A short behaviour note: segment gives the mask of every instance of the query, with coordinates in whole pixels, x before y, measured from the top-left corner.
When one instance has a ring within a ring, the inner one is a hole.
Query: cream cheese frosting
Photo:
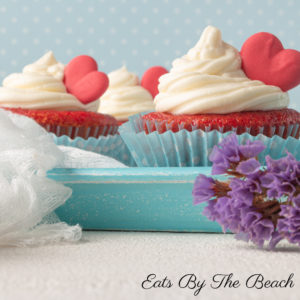
[[[255,80],[251,80],[246,76],[241,67],[241,60],[239,52],[232,46],[222,41],[221,31],[211,25],[205,28],[200,39],[194,48],[190,49],[187,54],[180,58],[174,60],[170,72],[160,77],[158,89],[159,91],[154,100],[156,111],[177,114],[194,114],[211,113],[222,114],[245,111],[266,110],[275,110],[285,108],[289,105],[289,96],[278,87],[264,84],[263,82]]]
[[[8,76],[3,80],[3,87],[0,87],[0,106],[14,108],[34,109],[57,110],[91,110],[96,111],[98,107],[98,102],[93,102],[87,105],[82,104],[78,99],[71,94],[67,93],[63,80],[64,72],[64,65],[56,61],[55,57],[51,51],[49,51],[37,61],[32,64],[25,66],[22,73],[15,73]]]
[[[100,99],[100,106],[98,111],[101,113],[108,114],[114,116],[117,120],[122,121],[127,120],[129,116],[145,111],[154,110],[154,106],[153,99],[150,93],[145,89],[139,85],[139,81],[138,77],[134,74],[128,71],[124,65],[123,67],[112,72],[108,74],[109,80],[109,86],[107,90]]]

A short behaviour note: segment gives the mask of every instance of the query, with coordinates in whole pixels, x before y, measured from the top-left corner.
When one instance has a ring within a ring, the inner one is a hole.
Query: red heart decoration
[[[109,80],[106,74],[98,71],[98,67],[96,61],[91,57],[86,55],[78,56],[71,60],[64,70],[64,83],[68,92],[72,94],[85,105],[96,100],[105,92],[108,87]]]
[[[284,91],[291,89],[300,83],[300,52],[289,49],[284,49],[279,39],[275,36],[269,33],[263,32],[255,34],[246,40],[241,49],[242,67],[247,77],[253,80],[259,80],[268,85],[272,85],[280,87]]]
[[[168,69],[167,71],[164,67],[158,66],[154,66],[150,68],[143,74],[141,81],[141,86],[142,86],[150,92],[153,98],[158,94],[158,90],[159,78],[164,74],[168,73]]]

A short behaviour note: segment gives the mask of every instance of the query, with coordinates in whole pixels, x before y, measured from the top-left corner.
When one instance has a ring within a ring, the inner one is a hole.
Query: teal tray
[[[193,206],[192,191],[195,178],[199,173],[210,175],[211,167],[199,167],[175,168],[137,168],[115,169],[53,169],[48,176],[72,188],[73,193],[70,199],[56,211],[60,219],[70,224],[80,224],[84,229],[105,230],[163,231],[208,232],[221,232],[221,228],[217,223],[209,221],[202,213],[204,205]]]

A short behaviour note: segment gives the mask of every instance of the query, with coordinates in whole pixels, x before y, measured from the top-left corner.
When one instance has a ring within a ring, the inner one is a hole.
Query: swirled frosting
[[[170,72],[160,77],[158,86],[159,92],[154,100],[156,111],[163,112],[168,112],[174,114],[192,114],[211,113],[222,114],[245,111],[266,110],[272,110],[281,109],[287,107],[289,103],[289,98],[287,93],[285,93],[278,87],[267,85],[260,81],[248,79],[241,68],[241,59],[238,51],[233,47],[222,41],[221,33],[216,27],[208,26],[204,31],[200,39],[194,48],[190,49],[187,54],[180,58],[174,60]]]
[[[124,65],[123,67],[112,72],[108,74],[109,80],[109,86],[108,90],[104,93],[100,100],[99,112],[107,114],[114,116],[117,120],[122,121],[127,120],[129,116],[145,111],[154,110],[154,106],[152,97],[150,93],[145,89],[139,85],[139,78],[134,74],[129,72]]]
[[[92,110],[96,111],[98,107],[98,103],[93,102],[88,105],[84,105],[75,97],[71,94],[67,93],[65,86],[63,83],[64,69],[64,65],[56,61],[56,60],[51,50],[38,60],[32,64],[25,66],[22,73],[14,73],[6,77],[3,81],[3,87],[0,87],[0,106],[4,107],[32,109],[61,110]]]

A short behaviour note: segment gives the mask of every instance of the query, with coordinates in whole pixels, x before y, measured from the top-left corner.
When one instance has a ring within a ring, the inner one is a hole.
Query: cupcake
[[[208,26],[204,31],[198,43],[182,57],[174,60],[170,72],[160,77],[158,88],[159,92],[154,99],[155,112],[142,115],[137,115],[130,119],[130,124],[124,124],[119,131],[139,166],[204,166],[209,165],[208,156],[213,146],[219,142],[228,133],[234,131],[241,135],[239,139],[262,139],[274,147],[272,141],[276,140],[278,154],[282,149],[281,145],[285,144],[284,139],[299,137],[300,114],[296,111],[287,108],[289,101],[289,95],[278,86],[266,84],[261,81],[248,78],[242,68],[241,54],[232,46],[222,41],[221,34],[217,28]]]
[[[111,134],[115,134],[118,128],[116,120],[110,116],[97,113],[99,92],[102,94],[107,87],[107,83],[101,82],[102,86],[98,87],[90,87],[94,95],[94,99],[90,97],[91,93],[88,90],[88,102],[83,99],[79,99],[71,93],[68,92],[64,82],[64,72],[65,68],[63,64],[57,62],[51,50],[32,64],[25,66],[22,73],[12,74],[6,77],[3,81],[3,87],[0,87],[0,107],[32,118],[48,131],[60,136],[65,135],[71,138],[80,137],[84,138],[104,136]],[[96,66],[96,62],[90,57],[83,56],[78,59],[92,61]],[[105,79],[106,74],[92,70],[98,73],[98,76]],[[81,88],[77,86],[77,91]],[[83,94],[83,90],[78,94]]]
[[[205,131],[216,130],[222,132],[235,131],[239,134],[247,132],[254,136],[261,133],[267,136],[279,135],[284,138],[288,136],[299,137],[300,113],[288,108],[289,96],[277,86],[267,85],[258,80],[252,80],[247,77],[241,67],[241,57],[238,50],[222,41],[221,33],[216,27],[208,26],[204,31],[199,41],[187,54],[173,62],[173,67],[170,72],[160,78],[159,92],[154,100],[156,112],[150,114],[143,117],[145,130],[149,132],[157,130],[160,134],[170,129],[174,132],[183,129],[190,131],[200,129]]]
[[[120,125],[128,120],[129,116],[134,115],[138,113],[149,111],[153,111],[154,109],[153,99],[149,91],[140,85],[138,76],[128,71],[124,65],[123,67],[112,72],[108,74],[109,80],[109,86],[107,90],[100,99],[100,106],[98,112],[101,113],[110,115],[116,118]]]

